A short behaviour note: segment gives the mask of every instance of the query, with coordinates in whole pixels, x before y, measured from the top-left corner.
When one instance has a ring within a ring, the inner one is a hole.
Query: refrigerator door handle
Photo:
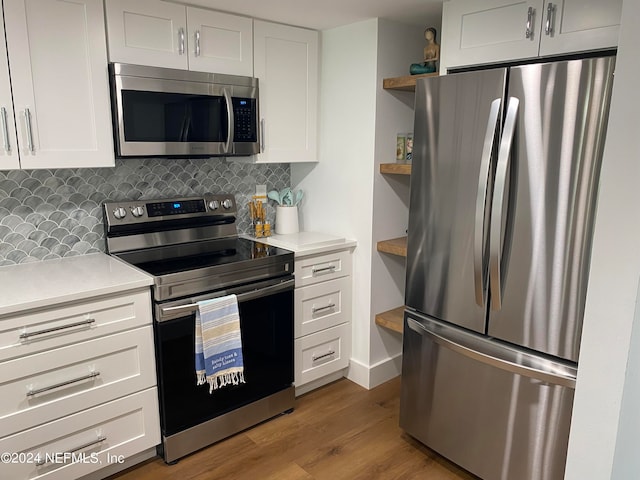
[[[547,383],[575,389],[577,369],[526,353],[510,350],[505,347],[503,357],[496,355],[500,348],[493,348],[497,352],[490,353],[483,351],[483,345],[491,340],[477,341],[475,345],[467,338],[470,334],[456,332],[448,327],[443,327],[430,321],[423,319],[420,322],[408,316],[406,320],[409,328],[420,335],[429,337],[433,341],[443,347],[472,359],[508,372],[541,381]],[[442,330],[448,333],[437,332],[434,330]]]
[[[495,190],[493,198],[490,234],[490,281],[492,310],[501,310],[503,297],[501,272],[502,256],[502,227],[505,213],[504,208],[504,199],[508,179],[507,177],[519,106],[519,100],[511,96],[508,101],[504,127],[498,155],[495,179]]]
[[[474,234],[474,274],[475,296],[477,305],[481,307],[485,306],[487,289],[485,287],[487,280],[487,272],[488,266],[484,259],[485,245],[485,234],[486,218],[485,213],[488,194],[490,169],[492,155],[496,138],[496,131],[499,126],[500,113],[502,101],[502,98],[496,98],[491,104],[485,136],[481,160],[477,192]]]

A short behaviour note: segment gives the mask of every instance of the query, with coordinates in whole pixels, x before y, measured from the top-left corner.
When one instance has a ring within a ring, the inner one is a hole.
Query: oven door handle
[[[269,295],[292,289],[296,280],[292,279],[281,283],[239,294],[236,295],[238,303],[249,301]],[[198,303],[192,303],[188,304],[170,307],[160,307],[160,316],[171,315],[171,318],[175,318],[177,314],[182,315],[195,314],[198,307]],[[209,298],[210,299],[221,297],[228,294],[224,293],[219,295],[214,295]]]

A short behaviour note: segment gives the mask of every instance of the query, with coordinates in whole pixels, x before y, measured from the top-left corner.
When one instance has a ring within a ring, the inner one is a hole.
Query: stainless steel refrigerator
[[[400,422],[403,430],[459,465],[484,479],[563,479],[586,294],[597,191],[616,58],[611,56],[478,71],[417,80],[409,220]]]

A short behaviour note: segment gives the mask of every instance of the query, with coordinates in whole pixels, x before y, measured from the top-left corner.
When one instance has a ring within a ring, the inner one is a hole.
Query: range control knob
[[[126,215],[127,213],[125,209],[121,207],[117,207],[113,212],[114,217],[117,219],[123,219]]]
[[[141,217],[143,214],[144,216],[144,207],[140,206],[136,206],[136,207],[131,208],[131,212],[134,217]]]
[[[208,205],[210,210],[216,210],[219,208],[219,204],[220,205],[218,200],[211,200]]]
[[[222,201],[222,206],[226,209],[230,209],[233,205],[233,203],[231,199],[227,198]]]

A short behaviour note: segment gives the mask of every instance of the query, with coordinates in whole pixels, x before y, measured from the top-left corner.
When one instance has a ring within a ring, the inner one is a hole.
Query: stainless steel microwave
[[[110,63],[109,69],[116,157],[177,156],[246,156],[259,153],[258,79],[255,78],[116,63]]]

